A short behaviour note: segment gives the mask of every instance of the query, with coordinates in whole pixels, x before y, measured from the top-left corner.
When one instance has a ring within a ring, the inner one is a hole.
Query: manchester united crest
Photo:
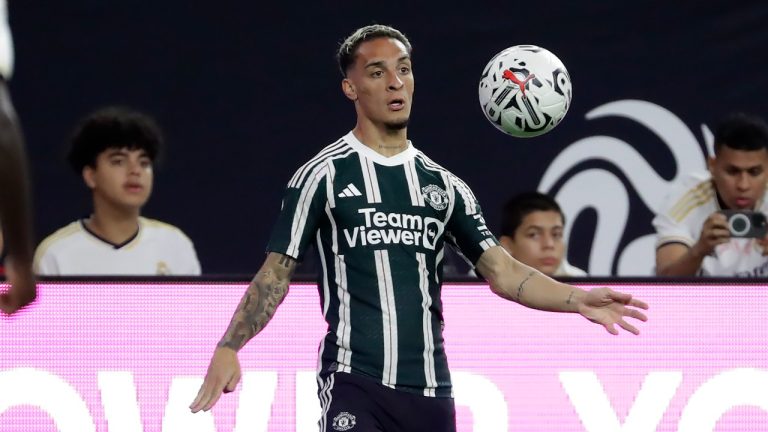
[[[447,192],[442,189],[434,184],[430,184],[422,188],[422,193],[425,199],[433,209],[438,210],[443,210],[447,208],[448,204],[448,196]]]
[[[344,431],[351,430],[356,424],[356,417],[348,412],[342,412],[334,417],[332,426],[334,430],[340,431]]]

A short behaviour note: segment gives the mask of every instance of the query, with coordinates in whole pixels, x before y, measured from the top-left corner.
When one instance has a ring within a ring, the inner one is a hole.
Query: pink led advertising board
[[[483,284],[444,285],[445,335],[456,398],[459,431],[678,431],[687,432],[768,430],[768,357],[765,346],[768,335],[768,291],[763,285],[727,284],[668,285],[643,283],[615,286],[650,303],[648,323],[637,323],[642,335],[614,335],[578,316],[533,311],[498,298]],[[37,303],[15,316],[0,318],[0,431],[119,432],[315,431],[319,412],[314,374],[318,344],[325,330],[315,285],[294,284],[272,322],[239,353],[244,377],[236,392],[225,395],[211,412],[192,415],[187,408],[196,395],[214,347],[224,331],[247,284],[197,282],[185,283],[152,282],[42,283]]]

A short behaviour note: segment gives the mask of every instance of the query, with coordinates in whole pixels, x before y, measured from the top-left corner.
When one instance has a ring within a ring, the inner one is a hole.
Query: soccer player
[[[203,384],[190,407],[193,412],[211,409],[223,391],[232,391],[241,377],[237,351],[264,328],[287,293],[292,273],[310,241],[315,241],[322,267],[318,286],[329,331],[320,344],[318,382],[323,415],[319,423],[321,431],[346,430],[352,425],[360,431],[455,431],[455,407],[442,334],[441,261],[445,241],[455,241],[500,297],[537,309],[579,313],[616,334],[615,324],[633,333],[639,332],[624,317],[647,319],[637,308],[647,307],[643,302],[605,288],[585,291],[555,281],[509,257],[486,226],[476,198],[465,183],[416,149],[406,136],[414,88],[410,43],[402,33],[388,26],[374,25],[358,29],[341,44],[338,53],[344,95],[353,102],[357,115],[356,127],[298,169],[287,185],[282,210],[270,240],[267,258],[243,297],[226,332],[216,347]]]
[[[30,209],[30,195],[26,156],[20,128],[7,85],[13,71],[13,45],[7,19],[7,5],[5,0],[0,0],[0,224],[2,228],[0,242],[7,252],[5,263],[6,276],[12,286],[8,291],[0,295],[0,310],[7,314],[11,314],[30,303],[36,298],[36,288],[32,268],[32,235]]]
[[[86,117],[77,128],[71,143],[68,159],[75,172],[81,175],[93,198],[93,213],[88,217],[71,223],[48,237],[38,246],[34,261],[35,271],[42,275],[199,275],[202,271],[192,242],[182,231],[171,225],[141,216],[141,210],[151,195],[154,180],[153,165],[163,145],[161,133],[153,119],[142,113],[121,107],[106,107]]]
[[[554,199],[547,195],[537,192],[525,192],[517,195],[508,200],[503,207],[501,228],[499,240],[502,246],[517,260],[549,276],[587,276],[586,272],[568,263],[566,257],[566,246],[563,238],[564,222],[565,218],[560,207]]]

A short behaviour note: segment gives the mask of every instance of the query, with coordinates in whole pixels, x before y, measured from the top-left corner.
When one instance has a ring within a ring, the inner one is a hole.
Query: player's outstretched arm
[[[36,296],[36,288],[32,270],[32,260],[33,256],[29,184],[26,157],[20,127],[5,82],[0,78],[0,221],[2,225],[5,245],[8,255],[6,263],[7,276],[12,288],[0,296],[0,309],[5,313],[10,314],[32,302]]]
[[[234,314],[229,326],[214,352],[203,383],[195,399],[190,406],[191,412],[207,411],[213,407],[223,392],[229,392],[234,390],[241,377],[241,372],[237,353],[245,344],[265,327],[288,292],[289,283],[297,262],[293,258],[277,253],[270,253],[265,262],[247,289]]]
[[[477,263],[477,271],[487,279],[493,292],[504,298],[534,309],[561,312],[576,312],[593,322],[603,325],[610,334],[618,334],[615,324],[634,334],[640,333],[637,329],[625,321],[625,317],[631,317],[645,322],[647,318],[639,309],[647,309],[647,304],[634,298],[629,294],[617,292],[607,288],[599,288],[588,291],[559,282],[514,259],[500,245],[485,251]]]

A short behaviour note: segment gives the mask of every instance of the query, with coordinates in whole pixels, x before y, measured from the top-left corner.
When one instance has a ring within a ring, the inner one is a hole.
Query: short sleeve
[[[182,233],[180,249],[183,253],[181,254],[182,262],[181,260],[182,271],[178,274],[194,276],[199,276],[202,272],[201,267],[193,242],[186,235]]]
[[[323,164],[304,176],[294,176],[294,180],[288,185],[283,198],[281,210],[271,235],[267,251],[280,253],[301,261],[309,243],[313,240],[321,219],[324,214],[327,198],[326,188],[328,172],[328,167]],[[295,181],[298,177],[299,181]]]
[[[684,219],[675,218],[675,210],[678,206],[682,196],[684,196],[685,189],[677,184],[666,197],[660,206],[657,213],[652,222],[657,234],[656,247],[657,249],[667,244],[676,243],[680,243],[691,247],[695,242],[694,235],[691,231],[690,224]]]
[[[471,190],[463,181],[450,174],[450,180],[454,194],[454,206],[447,225],[447,240],[455,243],[459,248],[461,252],[471,263],[475,264],[486,250],[500,244],[486,224],[480,206]]]
[[[33,270],[36,275],[45,276],[56,276],[60,274],[55,256],[49,251],[47,247],[45,248],[38,247],[33,262]]]

